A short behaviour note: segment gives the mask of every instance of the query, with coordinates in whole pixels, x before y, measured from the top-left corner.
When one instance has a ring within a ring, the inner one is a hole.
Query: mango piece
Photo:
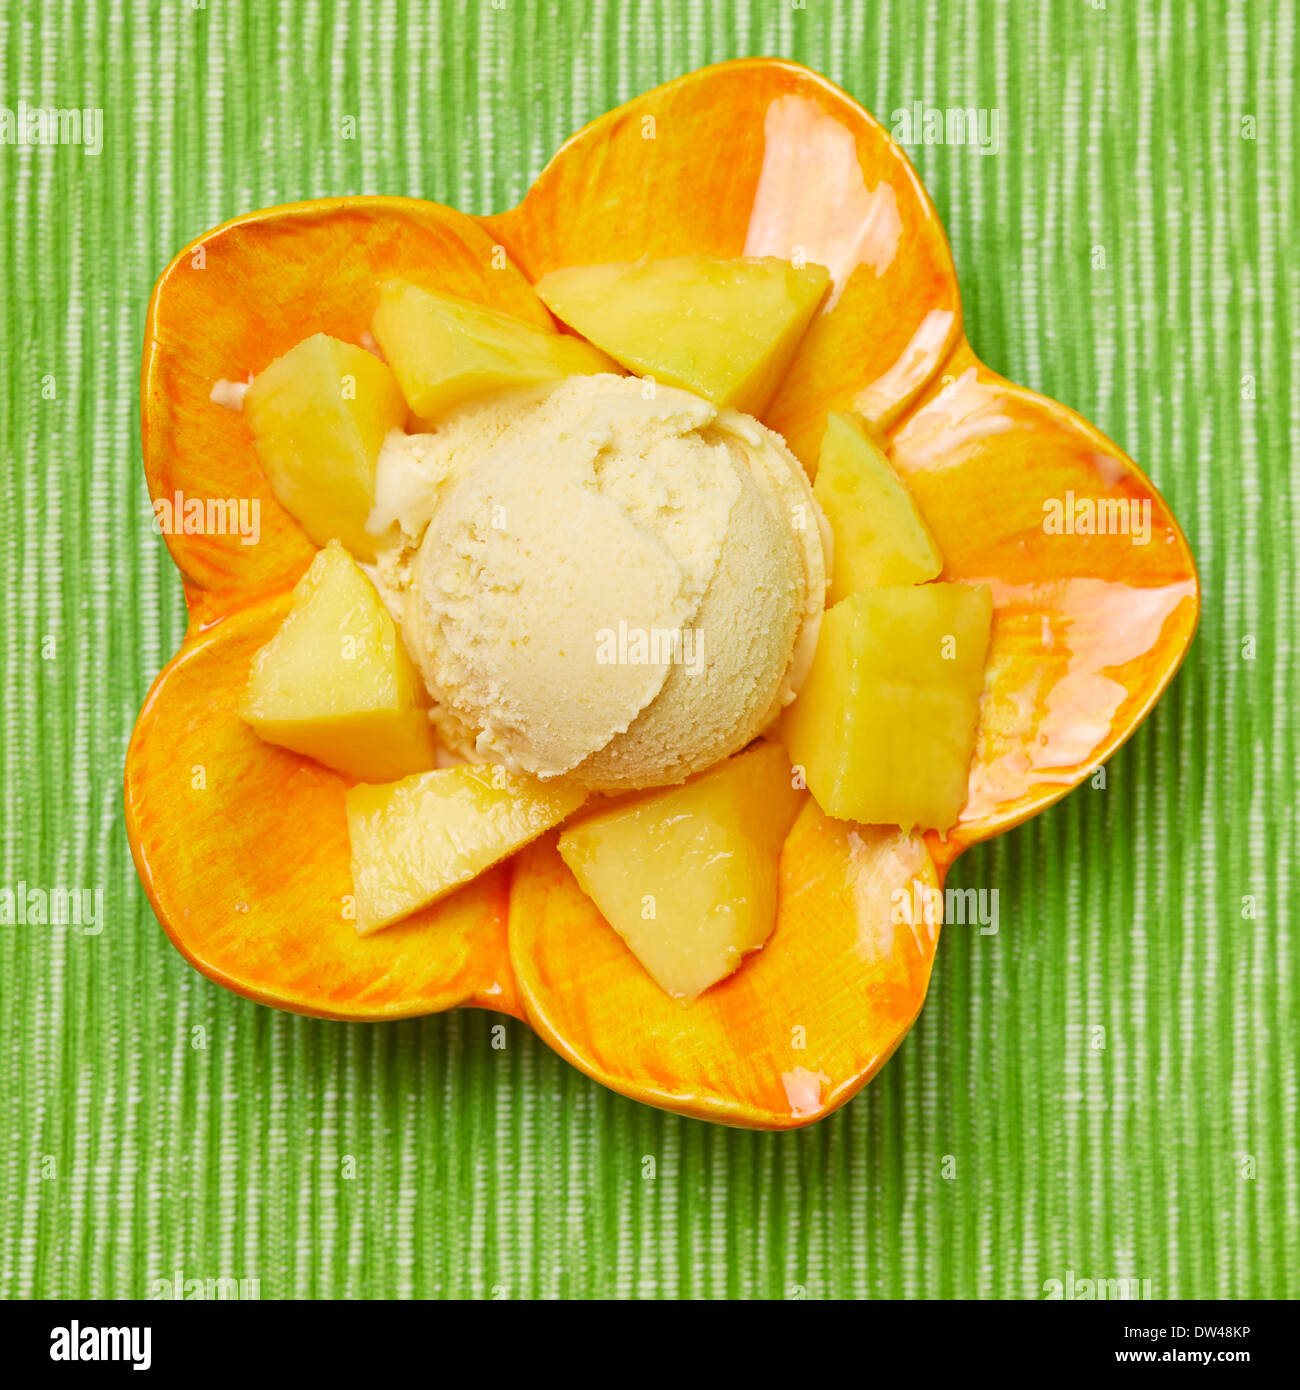
[[[872,587],[917,584],[934,579],[942,572],[943,560],[937,544],[911,494],[867,431],[850,416],[833,413],[829,414],[813,492],[830,522],[834,539],[833,572],[826,602],[833,604],[859,590]]]
[[[583,818],[559,836],[559,852],[582,887],[658,985],[669,994],[690,1001],[738,968],[744,953],[764,945],[776,920],[778,854],[803,798],[793,786],[788,759],[779,745],[765,744],[734,757],[680,787],[648,794]]]
[[[453,891],[570,815],[585,800],[585,790],[560,781],[542,782],[494,765],[463,765],[431,771],[381,786],[357,785],[346,796],[358,934],[365,935],[397,921]]]
[[[372,585],[339,542],[331,541],[295,586],[292,607],[274,637],[256,653],[238,713],[262,739],[311,757],[351,778],[385,781],[434,766],[435,744],[427,711],[428,697],[391,619]]]
[[[375,467],[385,434],[406,424],[406,406],[391,368],[363,349],[319,333],[297,344],[257,376],[245,396],[243,410],[251,430],[257,455],[275,496],[319,546],[336,537],[357,557],[371,562],[375,555],[374,540],[364,528],[373,503]]]
[[[829,272],[819,264],[799,268],[775,257],[724,259],[701,256],[566,268],[544,275],[535,286],[538,295],[559,318],[637,374],[690,391],[718,405],[760,416],[769,404],[829,284]]]
[[[394,372],[412,412],[423,420],[433,420],[463,401],[494,390],[571,376],[617,371],[616,363],[586,342],[459,299],[425,290],[397,279],[382,285],[371,328]]]
[[[992,605],[989,587],[938,583],[862,590],[841,601],[825,614],[814,660],[798,696],[783,718],[782,735],[793,763],[804,768],[807,785],[825,814],[858,822],[946,830],[955,823],[965,802],[991,625]]]

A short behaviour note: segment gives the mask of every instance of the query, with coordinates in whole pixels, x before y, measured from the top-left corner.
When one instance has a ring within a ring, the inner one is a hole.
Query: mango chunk
[[[798,268],[775,257],[723,259],[704,256],[683,257],[568,268],[545,274],[535,285],[538,295],[559,318],[636,374],[691,391],[717,405],[759,416],[768,406],[829,284],[829,272],[819,264]]]
[[[364,528],[373,503],[375,465],[386,433],[406,422],[407,410],[392,369],[366,350],[319,333],[302,341],[256,376],[245,397],[243,411],[251,430],[257,455],[274,495],[319,546],[336,537],[362,560],[374,560],[374,541]]]
[[[827,601],[831,605],[859,590],[872,587],[917,584],[934,579],[942,572],[943,560],[937,544],[909,490],[894,471],[883,451],[861,425],[845,414],[829,414],[813,492],[830,522],[834,539],[833,570]]]
[[[965,802],[991,625],[992,605],[989,587],[938,583],[862,590],[839,602],[825,614],[814,660],[799,695],[782,720],[782,736],[793,763],[804,768],[807,786],[825,814],[858,822],[946,830],[955,823]]]
[[[766,743],[734,757],[680,787],[651,793],[581,819],[559,837],[559,851],[581,886],[658,985],[669,994],[690,1001],[737,969],[744,954],[764,945],[776,921],[778,855],[803,798],[793,785],[788,759],[780,746]]]
[[[411,411],[423,420],[433,420],[465,400],[498,389],[579,375],[618,371],[611,359],[581,339],[542,328],[466,301],[428,291],[396,279],[381,286],[379,303],[372,320],[372,331],[392,367]]]
[[[381,786],[357,785],[346,794],[358,934],[365,935],[391,924],[446,895],[566,818],[585,800],[585,790],[560,781],[544,782],[496,766],[464,765],[431,771]]]
[[[372,585],[340,543],[332,541],[320,552],[294,590],[292,607],[273,639],[256,653],[239,714],[262,739],[311,757],[353,778],[384,781],[434,766],[435,744],[427,711],[428,697],[392,621]]]

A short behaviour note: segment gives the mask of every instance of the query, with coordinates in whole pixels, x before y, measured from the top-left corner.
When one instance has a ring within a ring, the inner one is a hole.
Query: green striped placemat
[[[1295,463],[1300,335],[1294,4],[1072,0],[1024,4],[851,0],[330,3],[30,0],[0,8],[0,104],[103,110],[102,146],[0,147],[0,423],[4,445],[0,883],[102,891],[102,932],[0,924],[0,1296],[144,1296],[175,1279],[246,1279],[261,1296],[789,1296],[1042,1297],[1052,1280],[1140,1278],[1153,1298],[1296,1294],[1300,1264],[1297,1102]],[[731,1132],[652,1111],[598,1089],[515,1024],[494,1051],[488,1015],[461,1014],[385,1026],[325,1024],[261,1009],[211,985],[185,965],[160,932],[130,866],[121,812],[122,755],[140,701],[184,630],[180,581],[150,523],[139,453],[137,380],[145,306],[154,278],[181,243],[230,215],[268,204],[345,192],[420,194],[480,213],[511,205],[568,133],[617,102],[708,61],[755,53],[790,55],[829,75],[884,119],[912,102],[998,111],[997,152],[933,145],[912,151],[951,235],[974,349],[997,370],[1082,410],[1151,472],[1190,535],[1206,586],[1203,625],[1183,671],[1150,720],[1092,788],[960,862],[955,882],[1000,890],[999,931],[946,933],[923,1018],[885,1072],[857,1101],[818,1127],[785,1136]]]

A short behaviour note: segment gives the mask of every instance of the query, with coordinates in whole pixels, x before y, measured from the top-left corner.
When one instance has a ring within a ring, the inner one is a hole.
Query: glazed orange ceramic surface
[[[648,94],[596,121],[564,146],[517,209],[486,221],[532,280],[561,267],[696,253],[722,256],[769,255],[827,266],[833,277],[825,308],[807,334],[764,421],[783,434],[807,467],[815,467],[827,410],[855,402],[875,419],[893,416],[919,389],[960,336],[960,303],[956,276],[944,232],[913,168],[882,126],[830,82],[797,65],[770,60],[743,60],[708,68]]]
[[[382,278],[399,277],[425,288],[457,295],[549,327],[551,318],[514,266],[492,267],[492,240],[470,217],[436,204],[401,198],[357,198],[291,205],[238,218],[196,240],[178,254],[156,285],[148,316],[141,388],[145,473],[153,499],[257,499],[261,532],[256,544],[243,545],[239,535],[170,534],[166,541],[184,580],[192,619],[208,622],[235,601],[292,586],[316,552],[300,525],[276,502],[251,446],[249,430],[241,415],[210,399],[217,381],[243,383],[304,338],[320,332],[357,344],[368,330]]]
[[[127,761],[126,824],[137,866],[156,913],[179,949],[203,974],[260,1003],[327,1018],[395,1019],[471,1003],[516,1013],[516,997],[506,949],[506,876],[492,870],[450,897],[382,933],[360,938],[355,929],[344,795],[349,782],[321,765],[260,740],[236,712],[253,654],[271,638],[288,609],[287,596],[236,611],[184,648],[157,680],[137,723]]]
[[[141,876],[170,937],[204,974],[263,1003],[340,1019],[394,1018],[468,1003],[518,1013],[575,1066],[627,1096],[724,1123],[786,1129],[826,1115],[870,1079],[902,1039],[924,1000],[939,928],[899,916],[966,846],[1017,824],[1076,786],[1135,729],[1175,673],[1196,627],[1200,589],[1189,547],[1163,499],[1131,459],[1069,409],[1007,382],[975,359],[963,335],[958,283],[942,226],[910,163],[873,117],[821,77],[784,60],[746,59],[693,73],[598,119],[563,146],[518,208],[481,220],[417,199],[336,199],[253,213],[198,239],[159,279],[147,325],[142,392],[145,470],[153,498],[257,498],[261,538],[175,534],[167,540],[184,580],[192,624],[184,646],[151,691],[127,755],[127,826]],[[829,410],[858,412],[880,432],[944,553],[944,579],[989,584],[996,610],[967,806],[951,834],[922,839],[826,819],[808,802],[782,853],[779,919],[769,943],[691,1007],[663,995],[578,888],[548,836],[438,908],[362,939],[339,907],[351,890],[342,779],[307,760],[260,742],[234,714],[253,651],[268,639],[314,547],[269,492],[242,416],[210,400],[217,381],[241,382],[314,332],[362,342],[383,279],[398,277],[542,324],[550,322],[530,283],[554,268],[682,254],[770,255],[828,266],[833,283],[765,417],[812,471]]]
[[[528,1022],[564,1057],[602,1083],[631,1097],[702,1118],[751,1127],[788,1128],[822,1117],[849,1099],[886,1062],[918,1014],[928,985],[939,926],[925,912],[939,881],[922,840],[891,829],[859,827],[825,817],[808,797],[781,853],[779,913],[771,938],[740,969],[689,1005],[671,997],[656,985],[582,891],[556,849],[554,833],[521,852],[516,863],[510,902],[510,947]]]
[[[1086,421],[1056,403],[1012,385],[982,365],[964,342],[907,417],[891,433],[891,459],[911,489],[945,556],[944,578],[990,584],[996,609],[977,744],[966,806],[947,842],[933,845],[939,862],[948,863],[966,846],[1017,824],[1062,795],[1108,757],[1145,715],[1176,668],[1193,634],[1199,610],[1199,583],[1187,543],[1163,498],[1136,465]],[[1081,520],[1099,513],[1119,529],[1104,535],[1078,529]]]

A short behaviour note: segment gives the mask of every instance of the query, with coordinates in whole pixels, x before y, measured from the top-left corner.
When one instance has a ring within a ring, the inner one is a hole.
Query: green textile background
[[[987,3],[601,0],[567,4],[189,0],[5,3],[0,9],[0,103],[103,108],[104,149],[0,147],[3,547],[0,883],[103,889],[104,931],[0,925],[0,1295],[143,1297],[157,1278],[257,1278],[262,1297],[865,1296],[1041,1298],[1047,1280],[1143,1278],[1155,1299],[1300,1293],[1298,1038],[1295,464],[1300,422],[1295,4],[1121,0]],[[478,214],[512,205],[565,136],[614,104],[694,67],[741,54],[787,54],[828,75],[883,118],[911,102],[998,110],[997,154],[936,145],[912,151],[952,238],[973,346],[995,369],[1080,409],[1148,469],[1188,532],[1205,582],[1205,615],[1184,669],[1150,720],[1109,765],[1105,790],[1086,785],[1045,815],[960,861],[954,883],[1000,890],[999,932],[946,931],[923,1018],[883,1074],[849,1107],[807,1132],[760,1136],[664,1115],[602,1091],[512,1022],[504,1052],[490,1047],[491,1015],[466,1013],[382,1026],[321,1023],[257,1007],[207,982],[184,963],[159,930],[132,869],[121,816],[122,757],[138,707],[184,630],[181,583],[150,523],[140,458],[137,376],[151,283],[178,247],[221,219],[268,204],[348,192],[424,195]]]

